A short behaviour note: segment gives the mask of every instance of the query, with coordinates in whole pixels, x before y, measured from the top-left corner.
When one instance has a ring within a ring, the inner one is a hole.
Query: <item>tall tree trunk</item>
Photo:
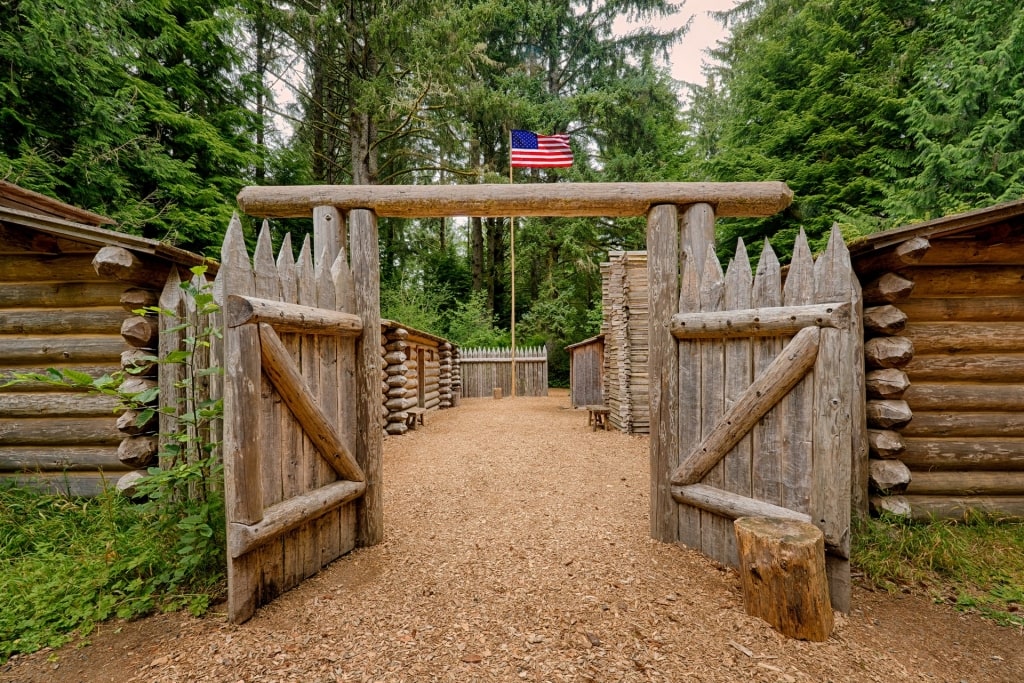
[[[500,299],[504,289],[501,269],[504,264],[504,220],[499,218],[489,218],[487,222],[488,263],[486,268],[487,278],[488,307],[493,314],[499,312]]]

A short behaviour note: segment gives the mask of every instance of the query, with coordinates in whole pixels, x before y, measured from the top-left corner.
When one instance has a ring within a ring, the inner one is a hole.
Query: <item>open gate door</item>
[[[723,564],[739,565],[732,521],[741,516],[783,517],[812,522],[824,532],[832,607],[848,612],[852,466],[861,449],[860,407],[863,403],[863,365],[860,327],[860,288],[839,230],[833,229],[828,248],[815,262],[801,232],[783,288],[779,262],[767,242],[753,276],[742,241],[724,276],[707,229],[715,219],[709,208],[690,207],[683,217],[683,248],[673,247],[676,240],[659,232],[680,230],[670,211],[653,212],[649,221],[649,262],[651,289],[651,368],[663,368],[651,391],[652,423],[652,536],[696,548]]]
[[[338,239],[345,236],[339,212],[328,207],[313,214],[319,255],[314,263],[308,239],[295,262],[287,237],[276,263],[271,252],[269,229],[264,225],[251,266],[239,222],[234,218],[225,238],[219,279],[224,317],[224,453],[228,555],[228,611],[231,622],[246,621],[260,607],[358,545],[379,542],[381,523],[372,506],[380,504],[375,485],[379,476],[379,438],[380,327],[376,299],[370,303],[369,314],[357,315],[362,309],[353,275],[358,257],[350,265]],[[351,225],[366,232],[375,256],[377,248],[372,215]],[[359,269],[376,277],[376,262]],[[363,289],[376,293],[375,282]],[[366,503],[371,492],[376,500]]]

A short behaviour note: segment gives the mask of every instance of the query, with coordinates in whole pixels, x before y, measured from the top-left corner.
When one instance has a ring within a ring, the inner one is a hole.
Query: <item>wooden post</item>
[[[651,437],[650,442],[650,532],[652,537],[663,542],[678,542],[678,522],[675,503],[671,496],[668,477],[675,467],[679,457],[678,408],[678,370],[679,364],[675,340],[669,331],[670,320],[678,305],[680,256],[679,247],[679,223],[677,206],[669,204],[662,204],[651,208],[648,214],[647,234],[648,256],[650,333],[649,346],[649,367],[658,369],[657,376],[650,378]]]
[[[764,620],[784,635],[801,640],[824,641],[828,639],[834,624],[825,570],[824,535],[814,524],[786,519],[755,517],[741,517],[734,522],[740,565],[740,573],[746,613]]]
[[[353,209],[349,215],[349,231],[351,262],[355,291],[355,312],[362,320],[363,328],[357,344],[357,365],[356,370],[357,420],[356,459],[365,476],[367,490],[357,505],[357,546],[374,546],[383,540],[382,442],[380,396],[381,363],[380,356],[380,309],[378,237],[376,216],[371,210]]]

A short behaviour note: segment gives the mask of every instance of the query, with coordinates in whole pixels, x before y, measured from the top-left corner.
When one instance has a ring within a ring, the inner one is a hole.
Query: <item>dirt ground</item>
[[[179,613],[102,627],[83,644],[16,658],[0,669],[0,681],[36,682],[177,681],[257,682],[424,681],[756,681],[785,682],[863,681],[1024,682],[1024,633],[956,612],[919,595],[892,596],[855,587],[852,614],[839,617],[833,636],[825,644],[789,640],[743,612],[738,577],[689,550],[648,539],[648,439],[588,429],[586,415],[571,410],[565,392],[542,399],[466,400],[459,409],[428,414],[425,428],[385,441],[386,539],[382,545],[349,554],[239,627],[228,625],[221,610],[199,619]]]

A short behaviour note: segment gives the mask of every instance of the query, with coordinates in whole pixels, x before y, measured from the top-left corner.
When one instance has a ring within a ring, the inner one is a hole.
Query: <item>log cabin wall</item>
[[[383,414],[385,434],[402,435],[409,429],[409,409],[418,407],[429,411],[454,407],[457,403],[452,390],[458,380],[454,371],[457,363],[456,348],[450,341],[402,325],[393,321],[383,321],[381,335]]]
[[[609,261],[601,265],[603,314],[602,333],[605,339],[603,392],[605,403],[609,409],[609,421],[615,428],[628,433],[650,433],[648,362],[648,307],[647,252],[609,252]]]
[[[963,518],[969,508],[1002,516],[1024,517],[1024,319],[1024,216],[1024,204],[1013,217],[996,208],[972,213],[945,231],[941,219],[882,248],[860,249],[853,261],[864,286],[867,405],[870,450],[869,477],[872,508],[915,518]]]

